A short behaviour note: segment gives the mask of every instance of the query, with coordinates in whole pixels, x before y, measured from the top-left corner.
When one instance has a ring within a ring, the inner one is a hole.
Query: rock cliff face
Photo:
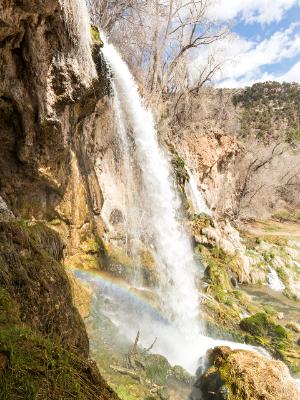
[[[294,99],[300,92],[299,85],[292,89],[284,86],[275,87],[276,91],[283,94],[281,98],[278,94],[273,100],[273,84],[257,88],[260,102],[250,99],[247,104],[235,102],[236,90],[206,88],[195,94],[191,94],[174,109],[174,103],[172,99],[165,103],[160,124],[162,136],[167,142],[172,144],[197,176],[199,184],[211,208],[216,211],[216,216],[234,219],[263,219],[284,214],[293,218],[299,214],[299,189],[300,147],[296,129],[293,125],[297,119],[292,120],[290,126],[287,122]],[[288,103],[290,91],[292,98]],[[280,103],[276,109],[276,101]]]
[[[64,269],[60,262],[64,254],[71,257],[81,242],[101,231],[101,221],[100,212],[103,201],[94,165],[98,154],[101,129],[97,130],[107,109],[106,95],[109,90],[106,67],[103,63],[98,42],[92,42],[85,3],[80,1],[3,0],[0,5],[0,222],[0,382],[3,398],[84,399],[116,399],[117,397],[102,379],[95,365],[88,361],[89,350],[88,339],[83,322],[73,303],[72,297],[79,289],[77,283],[72,281],[71,287]],[[81,314],[87,316],[86,305],[90,300],[87,292],[79,305]],[[60,233],[62,238],[55,232],[36,220],[44,220]]]
[[[0,157],[0,194],[16,216],[40,218],[51,220],[58,218],[65,222],[69,239],[75,243],[83,229],[90,232],[94,230],[93,221],[98,217],[102,203],[102,197],[94,169],[96,139],[94,131],[95,119],[105,111],[104,99],[107,89],[106,71],[96,44],[93,51],[95,65],[93,62],[90,47],[81,43],[80,21],[76,23],[76,18],[82,18],[81,1],[63,2],[52,0],[46,3],[39,1],[10,1],[1,2],[0,55],[0,71],[1,75],[0,92],[0,138],[1,142]],[[73,17],[75,29],[70,29],[70,21]]]

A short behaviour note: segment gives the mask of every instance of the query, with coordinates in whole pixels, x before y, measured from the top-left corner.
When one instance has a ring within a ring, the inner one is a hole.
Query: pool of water
[[[278,292],[271,289],[267,286],[256,287],[248,286],[243,286],[241,289],[245,291],[251,298],[253,302],[260,306],[271,306],[279,313],[283,313],[282,323],[289,321],[300,323],[300,302],[288,298],[282,293]]]

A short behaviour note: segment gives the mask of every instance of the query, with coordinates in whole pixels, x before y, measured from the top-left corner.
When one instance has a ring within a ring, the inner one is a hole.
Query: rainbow
[[[120,302],[125,302],[141,312],[146,313],[153,318],[169,326],[170,322],[162,313],[160,309],[153,304],[153,299],[150,298],[153,292],[151,290],[144,288],[135,288],[123,279],[113,276],[105,271],[95,270],[86,270],[70,266],[66,266],[67,269],[74,274],[76,278],[83,282],[88,284],[93,287],[93,292],[96,297],[97,290],[100,290],[102,294],[112,295]]]

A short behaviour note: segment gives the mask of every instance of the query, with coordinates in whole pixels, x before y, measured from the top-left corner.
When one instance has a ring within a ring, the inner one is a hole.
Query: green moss
[[[289,279],[288,275],[286,271],[283,267],[278,267],[277,270],[278,275],[282,282],[284,283],[285,287],[284,292],[283,292],[288,298],[297,300],[296,296],[294,295],[290,289],[289,284]]]
[[[101,38],[100,32],[97,26],[93,25],[92,24],[90,28],[91,32],[91,36],[95,44],[100,46],[101,47],[105,46]]]
[[[123,385],[116,387],[116,392],[120,398],[122,400],[142,400],[142,397],[134,395],[131,392],[130,387]]]
[[[7,355],[9,361],[7,367],[0,377],[0,385],[1,389],[0,400],[17,399],[31,400],[36,399],[57,399],[66,400],[71,398],[85,400],[94,400],[100,391],[88,381],[87,376],[88,367],[86,361],[80,357],[67,350],[53,339],[49,339],[43,336],[38,332],[22,324],[19,315],[18,306],[4,289],[0,288],[0,353]]]
[[[241,328],[245,331],[249,333],[254,336],[269,337],[276,339],[288,339],[289,337],[288,333],[286,329],[280,325],[275,324],[265,313],[258,313],[250,317],[243,319],[240,324]]]
[[[200,253],[202,257],[205,264],[207,264],[207,267],[205,271],[205,275],[208,280],[208,283],[210,283],[210,290],[220,302],[224,302],[224,291],[231,291],[232,289],[229,278],[228,268],[229,264],[233,264],[233,258],[225,254],[223,250],[218,247],[214,247],[210,249],[205,248],[204,246],[196,248]]]
[[[19,309],[17,304],[13,301],[8,293],[4,288],[0,288],[0,325],[9,323],[12,324],[20,321]]]
[[[156,262],[152,252],[148,249],[146,248],[142,248],[139,254],[142,266],[146,267],[146,268],[154,270],[156,267]]]
[[[193,234],[195,235],[200,234],[202,233],[202,229],[207,227],[211,226],[212,220],[212,218],[206,214],[204,213],[200,213],[202,214],[196,215],[194,216],[192,221],[193,225]]]
[[[91,237],[82,242],[80,246],[80,247],[82,251],[88,254],[99,254],[101,245],[99,243],[95,238]]]
[[[243,319],[240,324],[242,330],[248,333],[247,341],[252,344],[258,344],[265,347],[277,357],[283,360],[290,368],[292,372],[297,373],[300,371],[300,352],[299,347],[294,344],[288,331],[282,326],[275,323],[270,317],[263,313],[258,313],[250,317]]]
[[[172,367],[172,375],[177,381],[182,382],[188,384],[192,383],[193,379],[193,378],[185,369],[180,366],[176,365],[177,366]]]
[[[152,382],[156,383],[158,385],[165,385],[169,372],[170,374],[171,367],[167,359],[164,357],[160,355],[156,354],[151,354],[146,358],[145,367],[146,377]]]
[[[121,248],[113,246],[109,243],[105,243],[104,246],[105,252],[105,256],[109,264],[119,264],[128,267],[132,267],[134,266],[134,262],[132,258],[127,255],[125,251]]]
[[[72,398],[83,399],[93,399],[93,390],[85,381],[84,374],[81,370],[85,362],[73,354],[64,350],[62,347],[36,333],[28,328],[12,326],[8,326],[0,329],[0,351],[10,354],[9,363],[9,367],[6,371],[0,378],[0,382],[1,390],[0,399],[33,399],[37,398],[50,399],[68,399]]]

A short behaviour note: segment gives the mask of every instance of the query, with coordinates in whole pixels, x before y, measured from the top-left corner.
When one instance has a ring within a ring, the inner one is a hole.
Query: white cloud
[[[282,82],[284,81],[287,82],[299,82],[300,80],[300,61],[299,61],[295,64],[294,64],[288,72],[276,78],[276,80],[278,80]]]
[[[288,82],[293,83],[291,82],[296,82],[300,83],[300,61],[298,61],[285,73],[281,75],[277,75],[266,73],[259,75],[255,78],[249,76],[245,76],[239,80],[232,78],[228,78],[223,81],[216,86],[220,86],[218,87],[235,88],[249,86],[253,85],[254,83],[261,82],[269,81]]]
[[[292,24],[288,29],[276,32],[270,37],[259,42],[247,40],[238,36],[233,40],[220,43],[216,43],[212,46],[201,51],[198,56],[194,61],[191,68],[191,72],[194,78],[197,76],[197,70],[202,68],[212,54],[219,61],[223,63],[223,68],[215,77],[218,86],[229,87],[238,87],[248,85],[258,81],[269,80],[273,79],[278,80],[281,79],[269,74],[262,72],[263,66],[273,65],[295,57],[300,54],[300,39],[299,24]],[[297,77],[298,69],[292,71],[287,75],[286,80],[300,81],[300,73]]]
[[[300,0],[229,0],[215,0],[210,13],[215,17],[223,21],[225,21],[239,17],[244,21],[248,23],[257,22],[263,24],[269,24],[276,21],[280,21],[283,17],[286,11],[287,11],[294,6],[300,5]]]

